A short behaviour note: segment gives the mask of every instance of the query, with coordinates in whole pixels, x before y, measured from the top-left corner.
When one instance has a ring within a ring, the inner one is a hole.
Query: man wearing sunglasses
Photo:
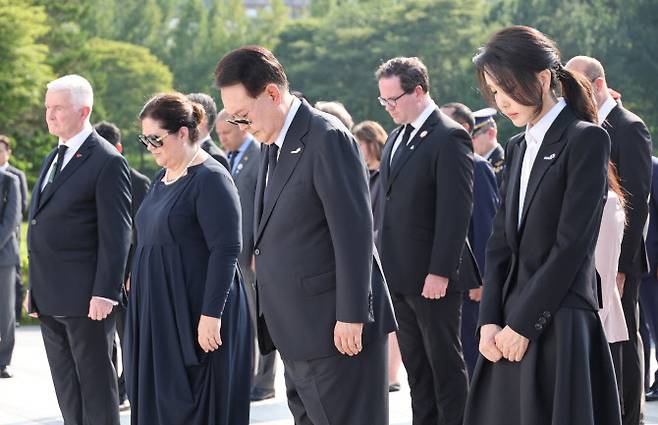
[[[121,291],[131,235],[131,188],[129,168],[125,160],[113,146],[94,131],[89,120],[93,102],[92,88],[87,80],[77,75],[67,75],[48,84],[45,100],[48,131],[59,139],[58,145],[45,159],[33,191],[29,214],[28,243],[30,288],[28,312],[34,317],[40,317],[42,335],[60,408],[65,423],[119,425],[119,401],[116,373],[111,361],[115,327],[114,307],[121,301]]]
[[[382,261],[400,329],[397,334],[403,362],[408,373],[411,390],[414,425],[461,425],[467,390],[467,378],[460,340],[460,327],[462,291],[479,286],[480,281],[470,247],[466,242],[473,201],[473,149],[469,134],[458,124],[440,111],[429,94],[430,85],[427,67],[417,58],[398,57],[385,62],[376,72],[380,94],[379,101],[399,127],[391,133],[382,154],[380,181],[384,202],[380,231]]]
[[[219,61],[215,75],[225,110],[232,116],[229,121],[245,129],[265,145],[256,192],[254,250],[257,281],[259,346],[264,355],[276,346],[284,363],[289,407],[298,425],[353,425],[388,424],[387,334],[396,328],[390,300],[374,249],[367,173],[355,139],[337,118],[314,109],[291,94],[283,67],[267,48],[252,46],[232,51]]]

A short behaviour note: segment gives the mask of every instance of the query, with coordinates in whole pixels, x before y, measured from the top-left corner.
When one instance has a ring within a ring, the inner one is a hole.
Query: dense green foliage
[[[0,0],[0,132],[11,136],[15,143],[13,161],[27,170],[32,182],[43,158],[55,143],[43,124],[43,97],[47,80],[68,73],[78,73],[90,79],[96,93],[92,121],[104,119],[117,123],[123,131],[125,151],[132,164],[150,173],[154,168],[133,137],[138,130],[136,116],[145,100],[157,91],[176,89],[182,92],[202,91],[218,97],[212,81],[216,60],[233,48],[247,44],[262,44],[273,50],[287,69],[292,88],[303,91],[311,101],[336,99],[344,103],[357,121],[374,118],[390,129],[393,123],[376,101],[377,93],[374,71],[381,62],[393,56],[412,55],[421,57],[430,70],[433,97],[440,104],[457,100],[475,109],[485,106],[478,93],[470,58],[492,31],[510,24],[531,24],[557,40],[565,60],[576,54],[594,55],[604,63],[610,85],[622,93],[624,104],[645,119],[652,131],[658,128],[658,91],[653,89],[658,68],[658,2],[651,0],[423,0],[311,0],[302,18],[290,19],[283,0],[269,0],[269,6],[253,14],[246,10],[242,0],[69,0],[61,3],[50,0]],[[516,130],[500,119],[501,139],[509,136]]]

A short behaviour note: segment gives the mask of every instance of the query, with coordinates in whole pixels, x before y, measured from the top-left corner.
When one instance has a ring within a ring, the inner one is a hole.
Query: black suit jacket
[[[208,138],[201,143],[201,148],[212,156],[216,160],[221,164],[230,172],[231,172],[228,160],[226,155],[214,142],[211,138]]]
[[[651,184],[651,138],[647,128],[641,119],[623,107],[618,105],[612,109],[602,126],[608,132],[611,142],[611,160],[617,169],[621,184],[626,193],[626,225],[622,242],[622,247],[619,262],[618,271],[637,277],[648,271],[648,267],[643,233],[648,213],[648,206],[647,202]]]
[[[609,137],[601,127],[578,120],[568,105],[559,115],[546,134],[533,165],[527,188],[520,228],[518,224],[519,191],[521,168],[526,145],[524,133],[513,137],[506,147],[508,161],[501,193],[501,205],[494,220],[494,230],[487,246],[485,283],[480,309],[480,326],[487,324],[509,325],[512,329],[532,340],[537,339],[550,323],[551,318],[562,305],[597,310],[599,305],[597,276],[595,268],[594,252],[607,191],[607,167],[610,151]],[[508,314],[503,314],[503,308],[512,289],[520,296],[506,308]]]
[[[649,225],[646,240],[646,248],[649,265],[649,270],[648,275],[655,278],[658,271],[658,158],[652,156],[652,178],[651,191],[649,205]]]
[[[372,214],[370,208],[367,174],[356,140],[334,117],[316,110],[303,101],[293,120],[285,138],[274,174],[268,184],[268,203],[262,203],[268,155],[264,153],[259,176],[255,208],[256,212],[255,248],[259,307],[274,343],[284,357],[291,360],[305,360],[339,354],[333,340],[335,321],[365,323],[363,338],[364,347],[394,330],[396,325],[390,299],[373,246]]]
[[[28,201],[27,192],[28,190],[26,176],[24,172],[10,164],[9,164],[7,168],[7,172],[17,176],[19,181],[20,197],[21,213],[24,218],[27,214],[28,206]]]
[[[253,139],[237,165],[233,178],[239,193],[242,213],[242,250],[238,258],[241,267],[243,272],[251,277],[251,261],[253,253],[254,239],[254,203],[259,170],[261,162],[261,158],[260,145]],[[253,283],[253,278],[248,280]]]
[[[128,256],[126,269],[124,275],[124,281],[127,279],[130,273],[134,250],[137,245],[137,232],[134,226],[134,219],[138,210],[148,191],[151,183],[150,179],[133,168],[130,168],[130,176],[132,189],[131,192],[131,218],[133,221],[131,244]]]
[[[130,172],[126,161],[113,146],[94,131],[87,139],[51,185],[41,193],[41,184],[58,150],[53,150],[42,164],[40,176],[34,187],[29,215],[28,239],[30,296],[30,310],[49,316],[87,316],[91,297],[97,296],[119,301],[131,235],[131,193]]]
[[[394,169],[390,167],[391,149],[402,127],[393,131],[389,137],[383,152],[380,169],[383,200],[383,213],[379,236],[381,240],[382,261],[387,282],[392,292],[420,296],[427,274],[433,274],[449,278],[448,291],[456,291],[479,286],[480,279],[470,247],[466,242],[473,201],[473,152],[471,138],[463,128],[437,109],[428,118],[405,149],[395,155],[404,155],[396,160]]]

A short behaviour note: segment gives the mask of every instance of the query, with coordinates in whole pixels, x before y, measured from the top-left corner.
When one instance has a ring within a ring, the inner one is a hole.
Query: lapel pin
[[[553,152],[551,155],[543,157],[544,160],[553,160],[556,156],[555,152],[554,154]]]
[[[79,158],[82,157],[82,154],[80,153],[76,153],[75,156],[75,158]]]
[[[292,154],[297,154],[301,152],[302,150],[302,148],[300,147],[292,151],[289,152]]]
[[[415,145],[411,145],[413,146],[410,146],[410,150],[414,150],[415,149]],[[421,137],[423,137],[422,135]]]
[[[239,163],[237,167],[237,171],[241,170],[243,168],[243,164],[241,163]]]
[[[420,137],[423,138],[427,136],[428,132],[425,130],[420,133]]]

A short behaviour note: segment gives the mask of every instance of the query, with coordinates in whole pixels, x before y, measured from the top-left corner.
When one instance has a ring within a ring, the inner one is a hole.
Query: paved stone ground
[[[59,425],[63,424],[59,411],[39,329],[35,326],[19,327],[17,334],[17,343],[14,354],[13,367],[15,378],[0,380],[0,425]],[[268,425],[289,425],[293,422],[286,403],[282,369],[283,367],[279,361],[276,385],[277,395],[274,399],[252,404],[251,411],[251,424]],[[404,383],[400,392],[390,394],[390,425],[411,425],[411,412],[408,386]],[[646,404],[647,424],[658,424],[658,402]],[[130,425],[129,414],[125,411],[121,417],[121,425]],[[407,376],[401,376],[403,383]]]

